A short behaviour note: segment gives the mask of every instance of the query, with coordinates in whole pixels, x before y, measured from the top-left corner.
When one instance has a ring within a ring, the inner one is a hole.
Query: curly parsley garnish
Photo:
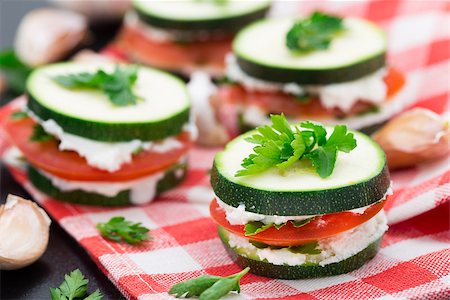
[[[219,299],[224,296],[233,291],[240,292],[240,279],[251,269],[247,267],[239,273],[225,277],[206,275],[199,276],[199,277],[180,282],[171,287],[168,293],[176,295],[177,298],[182,297],[189,298],[194,296],[199,298],[201,300],[206,300]]]
[[[135,244],[145,240],[151,239],[148,228],[141,226],[141,223],[133,223],[120,216],[116,216],[111,218],[108,222],[104,223],[98,223],[96,227],[100,232],[102,236],[108,239],[119,242],[124,241],[130,244]]]
[[[104,92],[109,98],[112,103],[117,106],[124,106],[136,104],[139,99],[132,91],[132,87],[135,83],[137,79],[137,67],[124,67],[116,66],[116,67],[113,73],[107,73],[101,69],[93,73],[83,72],[74,74],[60,75],[54,76],[52,79],[59,84],[65,87],[74,89],[77,88],[98,89]]]
[[[329,47],[333,38],[344,29],[342,22],[342,18],[316,11],[309,16],[308,18],[297,21],[288,32],[286,36],[286,45],[291,51],[299,53],[305,53],[317,50],[323,50]]]
[[[336,125],[331,135],[327,139],[327,132],[325,127],[321,124],[308,121],[302,123],[298,126],[292,127],[288,122],[285,116],[281,115],[271,115],[272,125],[261,126],[256,129],[257,133],[245,138],[246,141],[258,145],[253,148],[254,152],[244,159],[241,165],[244,168],[236,172],[235,176],[245,176],[260,173],[274,167],[278,168],[281,171],[285,170],[297,161],[302,160],[311,160],[312,163],[320,177],[325,178],[332,174],[335,164],[338,150],[347,153],[356,148],[356,140],[352,133],[348,132],[345,125]]]
[[[50,288],[50,295],[52,300],[70,300],[74,299],[95,300],[99,300],[103,299],[103,295],[101,293],[98,289],[91,294],[87,296],[88,286],[89,280],[85,278],[79,269],[76,269],[68,275],[66,273],[64,282],[57,288]]]

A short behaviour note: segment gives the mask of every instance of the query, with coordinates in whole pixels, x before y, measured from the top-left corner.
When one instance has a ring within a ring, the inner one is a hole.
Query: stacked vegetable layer
[[[346,126],[325,127],[317,123],[304,122],[296,126],[290,126],[284,116],[273,115],[271,126],[260,127],[237,138],[228,144],[223,152],[216,155],[210,181],[216,196],[210,206],[211,215],[219,227],[219,236],[232,257],[242,267],[250,266],[251,272],[270,277],[292,279],[341,274],[359,267],[376,254],[381,239],[387,228],[383,207],[391,189],[391,184],[384,153],[378,145],[364,134],[347,131]]]
[[[63,63],[39,68],[32,73],[27,82],[28,100],[25,106],[14,110],[5,125],[6,131],[15,148],[10,151],[26,158],[30,181],[41,191],[60,200],[83,204],[108,205],[140,204],[151,201],[155,195],[176,185],[184,178],[186,167],[186,154],[196,136],[189,119],[190,103],[184,83],[171,75],[152,69],[128,65]]]
[[[231,48],[231,40],[235,32],[253,21],[263,18],[270,7],[270,0],[249,1],[199,1],[195,0],[177,1],[150,1],[134,0],[133,5],[133,10],[126,15],[123,28],[117,43],[127,56],[131,60],[179,73],[190,74],[196,70],[202,69],[215,76],[219,76],[223,73],[224,58]]]

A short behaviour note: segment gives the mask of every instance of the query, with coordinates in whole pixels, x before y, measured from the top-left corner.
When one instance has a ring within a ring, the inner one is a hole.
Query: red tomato
[[[215,199],[210,203],[210,212],[213,219],[216,223],[231,232],[255,241],[275,246],[290,246],[299,245],[333,236],[340,233],[353,228],[367,221],[376,215],[383,207],[386,201],[375,204],[366,209],[363,214],[357,214],[349,212],[342,212],[329,214],[318,217],[302,227],[296,228],[289,222],[279,230],[273,227],[252,236],[245,236],[245,232],[244,225],[231,225],[226,218],[225,211],[220,207]]]
[[[188,133],[182,133],[177,138],[183,145],[182,147],[163,153],[148,151],[144,151],[134,156],[131,162],[123,165],[120,170],[112,173],[94,168],[88,165],[85,160],[74,151],[59,151],[58,144],[55,140],[44,142],[34,142],[30,141],[35,123],[32,119],[28,118],[17,120],[10,119],[9,114],[7,118],[3,117],[3,125],[5,131],[13,144],[20,149],[30,163],[39,168],[56,176],[67,179],[81,181],[109,181],[111,182],[131,180],[145,176],[167,168],[177,162],[187,151],[192,143]],[[13,110],[9,110],[10,114]]]
[[[339,116],[346,115],[338,109],[328,110],[322,106],[318,99],[312,99],[307,102],[300,102],[293,96],[282,92],[252,91],[247,90],[238,84],[226,85],[221,87],[218,92],[218,97],[224,101],[235,103],[243,103],[256,106],[267,112],[274,113],[280,113],[284,112],[288,115],[293,116],[301,115],[303,119]],[[386,102],[392,96],[399,91],[404,84],[405,80],[403,75],[391,67],[384,79],[387,86],[387,97]],[[352,115],[370,109],[371,105],[360,100],[352,109],[348,114]]]
[[[226,54],[231,51],[231,35],[219,40],[198,41],[190,43],[181,43],[153,40],[136,28],[125,25],[119,36],[118,45],[128,56],[131,60],[135,60],[142,63],[160,68],[178,71],[191,70],[202,66],[216,71],[224,69],[224,59]]]

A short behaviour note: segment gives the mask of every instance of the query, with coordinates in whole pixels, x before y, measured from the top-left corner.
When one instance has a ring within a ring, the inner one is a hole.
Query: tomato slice
[[[362,100],[355,104],[351,111],[345,114],[338,109],[327,109],[322,106],[320,101],[316,98],[312,99],[307,102],[302,102],[298,100],[293,96],[282,92],[276,91],[272,92],[254,91],[247,90],[236,83],[235,85],[226,85],[221,87],[218,92],[218,97],[225,102],[238,104],[243,103],[256,106],[264,111],[272,113],[285,113],[291,116],[296,116],[301,115],[303,119],[314,118],[327,118],[337,116],[353,115],[370,109],[372,105]],[[387,101],[401,89],[405,82],[404,75],[391,67],[384,79],[387,86]]]
[[[358,214],[350,212],[342,212],[323,215],[316,218],[302,227],[296,228],[289,221],[286,225],[279,229],[272,227],[255,235],[249,236],[245,236],[245,232],[244,225],[231,225],[226,218],[225,210],[220,207],[215,198],[210,205],[210,212],[213,219],[216,223],[229,231],[246,238],[259,242],[274,246],[292,246],[299,245],[333,236],[340,233],[353,228],[367,221],[376,215],[383,207],[386,201],[379,202],[367,208],[363,214]]]
[[[231,36],[226,36],[220,39],[200,41],[189,43],[177,43],[170,41],[153,40],[147,35],[137,28],[130,26],[124,25],[117,41],[118,46],[128,55],[131,60],[136,60],[142,63],[165,69],[180,71],[197,68],[201,66],[215,70],[217,73],[224,68],[224,62],[226,54],[231,51]]]
[[[15,109],[9,109],[10,113],[3,117],[3,127],[12,144],[19,148],[30,163],[39,168],[58,177],[72,180],[83,181],[108,181],[112,182],[132,180],[138,178],[166,169],[178,161],[188,150],[192,144],[189,133],[183,133],[177,136],[178,141],[182,142],[182,147],[163,153],[148,151],[142,152],[134,156],[131,162],[123,165],[120,170],[111,173],[106,171],[97,169],[88,165],[85,159],[73,151],[60,151],[58,148],[58,142],[54,140],[45,142],[33,142],[29,140],[36,122],[29,118],[18,120],[13,120],[9,116]]]

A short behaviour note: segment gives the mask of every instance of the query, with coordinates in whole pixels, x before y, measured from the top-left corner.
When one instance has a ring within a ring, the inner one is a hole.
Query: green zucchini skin
[[[28,177],[33,186],[42,192],[56,200],[77,204],[99,206],[117,206],[130,205],[130,190],[120,191],[116,196],[112,197],[90,192],[86,192],[81,190],[67,191],[62,191],[55,187],[49,179],[38,172],[37,169],[30,165],[28,165]],[[157,183],[157,195],[173,188],[183,181],[186,175],[187,168],[187,164],[183,163],[184,164],[177,165],[168,170],[164,177]],[[183,177],[176,177],[176,170],[180,169],[183,169]]]
[[[343,67],[327,69],[291,69],[287,68],[270,66],[256,63],[239,56],[239,53],[235,52],[237,58],[237,62],[240,68],[248,75],[263,80],[281,83],[315,84],[320,85],[346,82],[359,79],[376,71],[385,66],[386,62],[386,54],[385,52],[378,55],[351,65]]]
[[[96,121],[84,120],[71,116],[65,115],[50,109],[38,102],[33,96],[32,91],[28,91],[28,108],[42,120],[46,120],[53,119],[65,132],[97,141],[112,142],[118,142],[129,141],[137,139],[144,141],[160,140],[172,136],[182,133],[184,124],[189,123],[189,107],[168,119],[149,123],[109,123]]]
[[[326,190],[294,192],[296,191],[282,192],[266,191],[246,186],[240,185],[230,181],[218,171],[215,161],[211,173],[211,185],[216,195],[225,203],[236,208],[241,204],[245,205],[247,211],[267,215],[292,216],[326,214],[354,209],[374,204],[384,197],[391,184],[389,172],[387,165],[385,164],[381,173],[367,181],[354,184],[349,186]]]
[[[373,242],[360,252],[342,261],[322,266],[315,264],[308,264],[296,266],[282,265],[277,265],[263,261],[260,261],[248,258],[238,254],[228,245],[226,238],[221,231],[219,226],[219,236],[229,255],[236,264],[242,268],[250,267],[250,272],[256,275],[280,279],[286,279],[291,280],[313,278],[343,274],[347,273],[359,268],[374,257],[376,256],[380,247],[382,237]]]
[[[191,32],[207,30],[208,31],[216,31],[232,33],[236,32],[247,25],[257,20],[264,18],[270,8],[270,5],[267,6],[247,14],[236,16],[229,16],[220,18],[201,20],[179,20],[163,18],[159,16],[150,14],[148,12],[144,12],[135,7],[134,9],[139,17],[139,19],[151,26],[157,27],[168,30],[191,31]]]

